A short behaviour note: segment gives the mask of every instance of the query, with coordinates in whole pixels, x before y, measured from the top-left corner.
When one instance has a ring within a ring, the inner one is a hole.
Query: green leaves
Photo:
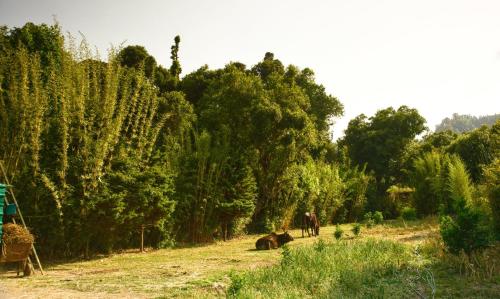
[[[353,165],[366,166],[367,171],[372,171],[376,179],[375,184],[376,190],[369,198],[369,209],[384,209],[388,215],[397,216],[396,206],[388,201],[385,193],[388,187],[396,184],[402,181],[405,175],[404,163],[405,151],[417,135],[424,131],[425,127],[425,119],[420,115],[416,109],[412,109],[406,106],[400,106],[397,111],[391,107],[386,109],[380,110],[372,117],[368,118],[363,114],[350,121],[344,137],[340,144],[347,147],[349,156]]]
[[[442,216],[440,220],[440,232],[444,242],[449,251],[457,255],[462,249],[465,253],[469,254],[474,251],[482,249],[490,245],[493,240],[492,232],[489,220],[485,211],[478,207],[474,207],[463,198],[456,198],[454,201],[454,214]]]

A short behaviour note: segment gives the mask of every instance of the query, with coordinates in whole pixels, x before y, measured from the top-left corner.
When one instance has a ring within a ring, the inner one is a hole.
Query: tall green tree
[[[459,155],[463,162],[465,163],[473,181],[477,183],[480,181],[483,175],[483,167],[491,163],[494,159],[498,151],[498,141],[500,135],[499,132],[500,122],[497,122],[497,124],[490,128],[484,126],[471,132],[460,135],[448,148],[448,152]]]
[[[370,204],[370,209],[377,210],[384,210],[390,213],[394,213],[388,205],[385,197],[385,193],[388,187],[402,181],[403,177],[402,165],[404,164],[404,155],[406,147],[412,142],[416,136],[424,131],[425,127],[425,119],[420,115],[416,109],[412,109],[406,106],[402,106],[396,110],[391,107],[386,109],[380,110],[372,117],[368,118],[363,114],[358,116],[349,122],[348,127],[345,132],[345,136],[340,143],[347,146],[349,156],[353,164],[361,167],[365,165],[368,171],[373,171],[375,176],[377,189],[376,194],[372,196]]]

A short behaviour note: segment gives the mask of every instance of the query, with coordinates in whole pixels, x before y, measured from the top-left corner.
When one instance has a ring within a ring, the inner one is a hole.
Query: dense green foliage
[[[497,239],[500,239],[500,160],[498,157],[491,165],[485,168],[485,172],[483,184],[481,187],[489,202],[490,207],[492,216],[494,222]]]
[[[455,214],[443,216],[440,220],[440,232],[444,242],[449,251],[456,254],[462,250],[467,254],[471,254],[474,250],[483,249],[492,244],[492,232],[487,214],[478,207],[471,206],[471,203],[462,198],[457,198],[454,202],[454,208]]]
[[[405,149],[417,135],[423,132],[425,128],[425,120],[416,110],[402,105],[398,110],[391,108],[380,110],[372,117],[368,118],[363,114],[350,121],[344,137],[340,144],[347,146],[349,156],[353,165],[361,166],[366,165],[366,169],[373,172],[375,180],[373,190],[368,193],[368,209],[373,211],[376,210],[383,210],[387,215],[396,216],[398,212],[385,195],[386,191],[390,186],[402,181],[404,177],[403,166]]]
[[[417,214],[416,210],[412,207],[406,207],[402,209],[401,213],[401,217],[405,220],[409,221],[412,220],[416,220],[417,218]]]
[[[292,66],[286,67],[269,52],[263,60],[250,69],[238,62],[214,71],[204,67],[182,78],[179,56],[180,38],[176,37],[170,53],[172,64],[169,68],[161,67],[142,45],[129,46],[110,54],[105,63],[91,52],[85,42],[78,44],[72,37],[64,39],[58,26],[36,25],[30,23],[21,28],[1,30],[0,107],[0,129],[3,145],[0,149],[0,159],[5,167],[7,177],[16,187],[21,206],[45,254],[70,255],[137,246],[139,228],[146,224],[146,243],[155,246],[171,244],[173,240],[196,242],[212,241],[214,237],[227,238],[247,230],[270,231],[293,225],[298,214],[308,210],[315,210],[324,224],[330,222],[346,198],[352,203],[353,210],[363,209],[365,172],[341,167],[330,159],[334,146],[328,137],[333,117],[341,115],[344,108],[337,99],[327,94],[323,86],[316,84],[313,71]]]
[[[411,182],[415,189],[413,196],[413,201],[416,211],[419,216],[423,216],[437,213],[440,206],[445,200],[446,181],[447,171],[447,166],[449,162],[448,156],[438,153],[440,152],[432,151],[426,153],[414,160],[414,170],[411,174]]]
[[[470,132],[466,134],[460,135],[457,139],[452,142],[448,148],[448,152],[457,154],[466,165],[467,169],[471,176],[472,180],[476,183],[480,181],[483,175],[483,167],[489,164],[494,160],[496,152],[498,149],[499,130],[500,124],[496,124],[492,128],[488,128],[485,126]]]
[[[372,118],[361,115],[351,120],[342,140],[334,144],[330,138],[334,118],[343,114],[343,105],[316,82],[312,69],[286,66],[271,53],[265,53],[263,60],[250,67],[236,61],[214,70],[204,66],[182,77],[180,36],[175,37],[170,50],[171,66],[163,67],[139,44],[111,51],[105,61],[91,51],[85,41],[79,43],[70,36],[64,39],[58,26],[27,24],[20,28],[0,27],[0,160],[7,173],[0,173],[0,181],[10,181],[16,188],[20,204],[44,254],[63,255],[85,255],[138,246],[140,228],[146,226],[145,242],[150,246],[169,246],[177,242],[209,242],[219,238],[224,240],[246,232],[270,232],[300,225],[304,212],[315,212],[321,224],[359,221],[368,211],[367,226],[398,216],[406,209],[414,209],[419,217],[442,212],[455,221],[454,203],[459,197],[487,207],[485,215],[494,219],[499,228],[498,175],[500,123],[458,135],[449,131],[428,134],[419,141],[415,138],[425,131],[425,121],[416,110],[405,106],[379,110]]]

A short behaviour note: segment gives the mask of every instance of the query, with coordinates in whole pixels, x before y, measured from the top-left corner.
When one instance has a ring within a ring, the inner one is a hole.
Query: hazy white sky
[[[230,61],[240,61],[250,67],[263,58],[265,52],[270,51],[285,64],[294,64],[302,68],[309,67],[315,71],[317,80],[326,87],[327,91],[339,98],[345,107],[345,114],[334,127],[334,136],[339,137],[350,119],[361,113],[372,115],[376,110],[392,106],[406,105],[416,108],[426,118],[431,129],[444,118],[455,112],[462,114],[482,115],[500,113],[500,0],[432,0],[406,1],[402,0],[296,1],[244,0],[114,1],[97,0],[75,1],[53,0],[0,0],[0,24],[18,27],[29,21],[51,23],[54,15],[64,30],[76,35],[80,30],[103,54],[110,45],[129,44],[143,45],[161,64],[169,66],[169,51],[175,35],[181,35],[180,57],[184,75],[207,63],[212,68],[220,68]]]

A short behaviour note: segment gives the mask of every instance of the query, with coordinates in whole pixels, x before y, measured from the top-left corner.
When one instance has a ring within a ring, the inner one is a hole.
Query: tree
[[[29,53],[37,53],[40,57],[40,62],[42,69],[46,69],[50,67],[60,67],[62,62],[64,49],[64,39],[61,33],[61,28],[57,23],[51,26],[44,24],[38,25],[28,22],[23,27],[10,30],[8,34],[11,49],[16,49],[23,48]]]
[[[220,182],[222,191],[222,195],[216,207],[219,221],[220,221],[223,240],[226,241],[235,232],[238,220],[244,218],[251,216],[254,211],[257,197],[257,188],[255,179],[249,166],[242,161],[229,161],[222,170],[222,174],[225,179]]]
[[[491,129],[485,126],[470,132],[460,135],[447,149],[449,153],[453,153],[459,155],[462,160],[465,164],[472,178],[473,182],[478,183],[481,179],[483,175],[483,167],[491,163],[494,159],[496,150],[498,152],[498,145],[497,141],[500,137],[499,130],[496,128],[500,127],[500,121],[495,125]]]
[[[377,210],[385,210],[389,209],[384,202],[385,192],[389,186],[396,184],[402,180],[403,174],[402,168],[403,162],[403,156],[405,149],[416,136],[424,131],[425,127],[425,119],[419,115],[417,110],[402,105],[397,111],[392,108],[380,110],[372,117],[368,118],[362,114],[350,121],[344,137],[339,144],[347,146],[349,156],[353,164],[362,167],[366,164],[366,170],[374,172],[377,189],[377,195],[371,199],[370,209]]]
[[[122,66],[138,69],[144,69],[145,75],[149,78],[153,78],[155,74],[154,73],[157,66],[156,60],[150,55],[143,46],[134,45],[132,46],[128,46],[121,50],[118,55],[118,58]]]
[[[157,161],[151,165],[141,165],[131,157],[122,156],[115,159],[112,166],[112,170],[107,174],[99,191],[95,194],[93,211],[87,220],[94,247],[100,247],[110,253],[115,245],[126,247],[129,240],[137,240],[139,228],[144,225],[150,229],[159,231],[165,238],[169,238],[175,203],[173,199],[174,185],[172,170],[165,167]],[[161,240],[157,239],[152,245],[157,246]],[[100,223],[96,228],[92,223]]]
[[[231,146],[229,158],[237,155],[245,158],[255,177],[258,189],[258,193],[252,225],[255,230],[271,229],[285,225],[293,218],[293,207],[299,197],[292,194],[299,190],[292,188],[298,180],[292,169],[298,169],[312,154],[320,160],[329,144],[328,133],[330,119],[342,113],[342,106],[337,99],[327,94],[322,86],[316,84],[310,70],[303,73],[297,68],[289,66],[287,74],[280,61],[275,59],[273,53],[266,53],[264,60],[248,71],[242,63],[230,63],[223,69],[210,71],[206,66],[184,77],[179,86],[186,94],[187,99],[194,104],[200,129],[207,131],[214,139],[226,138]],[[317,104],[313,110],[311,101],[323,102],[323,106]]]
[[[180,40],[180,36],[177,35],[174,39],[174,44],[171,48],[171,55],[170,57],[172,61],[172,64],[170,68],[170,73],[173,78],[177,83],[179,81],[179,77],[182,71],[181,65],[180,64],[178,55],[179,49]]]

